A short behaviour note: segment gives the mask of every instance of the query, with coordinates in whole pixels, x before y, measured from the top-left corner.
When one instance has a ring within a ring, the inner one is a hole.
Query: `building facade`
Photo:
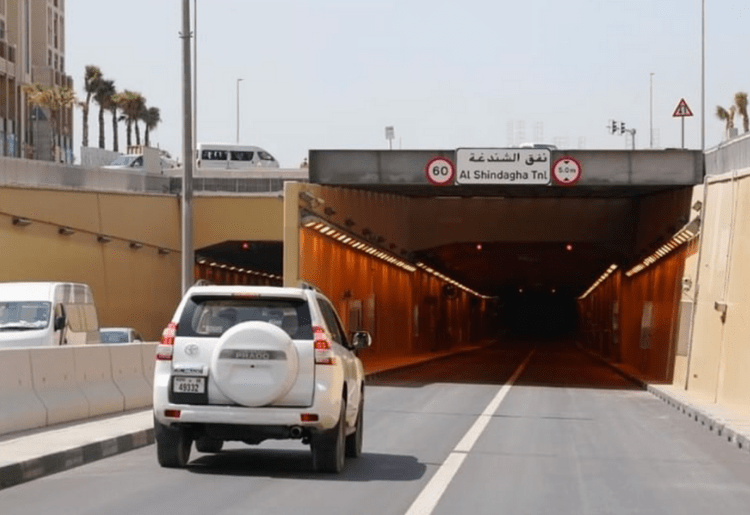
[[[73,87],[72,78],[65,73],[65,0],[0,0],[0,156],[20,157],[73,163],[73,106],[64,109],[59,113],[54,127],[49,109],[29,106],[22,86],[34,83],[49,87]]]

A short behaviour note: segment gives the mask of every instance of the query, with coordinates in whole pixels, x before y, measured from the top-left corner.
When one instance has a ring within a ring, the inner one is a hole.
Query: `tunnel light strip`
[[[439,272],[424,264],[418,261],[417,266],[424,271],[471,294],[484,299],[490,299],[490,296],[483,295],[455,280]]]
[[[577,300],[583,300],[613,273],[617,270],[618,266],[616,264],[612,264],[589,288],[589,289],[580,296]]]
[[[306,217],[302,223],[303,227],[316,231],[323,235],[335,240],[342,244],[366,253],[381,260],[392,264],[412,273],[418,270],[414,265],[390,253],[373,246],[359,239],[354,235],[347,232],[326,222],[314,217]]]
[[[643,259],[643,261],[633,267],[624,274],[628,277],[631,277],[652,265],[660,259],[665,257],[685,244],[696,238],[700,232],[700,217],[697,217],[679,231],[668,241],[650,255]]]
[[[314,230],[345,245],[349,246],[364,253],[413,273],[418,268],[434,276],[471,294],[484,299],[489,299],[490,297],[477,292],[457,281],[439,272],[420,262],[414,265],[395,255],[390,252],[371,245],[361,240],[356,236],[326,222],[322,222],[316,217],[309,216],[302,219],[302,226],[309,229]]]
[[[211,262],[204,258],[197,259],[197,264],[208,266],[212,268],[221,269],[243,273],[247,275],[253,275],[279,281],[283,280],[283,277],[278,275],[242,268],[213,261]]]

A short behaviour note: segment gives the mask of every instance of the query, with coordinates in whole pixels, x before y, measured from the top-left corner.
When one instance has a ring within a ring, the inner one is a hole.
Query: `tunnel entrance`
[[[439,350],[447,343],[480,335],[539,341],[574,336],[605,356],[625,357],[623,338],[641,352],[650,350],[639,334],[624,334],[619,321],[625,319],[639,331],[644,313],[644,299],[679,278],[679,266],[670,268],[667,279],[652,287],[653,278],[630,279],[628,274],[657,254],[659,258],[672,252],[676,245],[663,250],[691,220],[693,187],[703,178],[703,155],[697,151],[550,151],[549,163],[570,158],[581,164],[575,184],[563,185],[552,181],[542,184],[507,183],[473,184],[457,181],[437,184],[428,177],[431,162],[455,162],[456,151],[310,151],[310,184],[300,188],[288,201],[298,204],[303,235],[300,239],[301,262],[319,259],[320,266],[298,267],[302,274],[323,282],[331,290],[341,293],[341,305],[346,312],[366,294],[377,296],[375,312],[385,310],[382,299],[408,315],[400,319],[410,341],[422,341],[430,323],[436,327],[424,345]],[[436,292],[425,286],[425,279],[410,279],[410,292],[395,287],[388,276],[368,277],[372,270],[358,263],[357,251],[386,261],[413,267],[439,282]],[[445,322],[457,313],[475,314],[471,301],[461,307],[456,297],[478,297],[483,326],[479,322],[460,327]],[[606,300],[584,301],[593,286],[604,282],[611,294]],[[397,293],[373,293],[373,283],[382,279]],[[322,269],[335,265],[337,274]],[[650,358],[633,357],[645,364]],[[303,236],[309,229],[316,236]],[[626,299],[639,299],[632,305]]]

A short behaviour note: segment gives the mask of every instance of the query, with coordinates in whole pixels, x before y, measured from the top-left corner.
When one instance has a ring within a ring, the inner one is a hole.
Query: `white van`
[[[214,144],[200,143],[197,148],[198,153],[197,166],[199,169],[228,170],[243,170],[255,168],[279,168],[279,163],[270,153],[260,147],[239,145],[223,144]]]
[[[28,347],[89,344],[100,343],[98,318],[92,292],[88,285],[80,283],[42,282],[16,282],[14,283],[0,283],[0,347]]]

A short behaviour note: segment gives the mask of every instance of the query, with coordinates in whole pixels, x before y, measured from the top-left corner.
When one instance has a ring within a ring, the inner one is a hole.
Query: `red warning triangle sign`
[[[681,99],[674,112],[672,117],[686,117],[693,116],[692,112],[688,106],[684,98]]]

